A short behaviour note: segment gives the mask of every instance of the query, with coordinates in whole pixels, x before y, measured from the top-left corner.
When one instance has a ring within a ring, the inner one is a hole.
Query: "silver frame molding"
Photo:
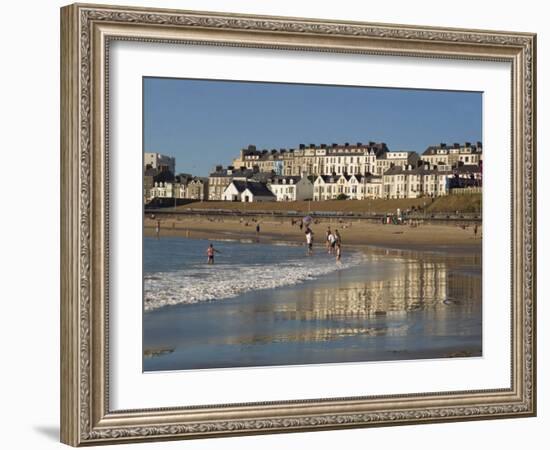
[[[61,434],[62,442],[75,446],[142,441],[302,431],[534,416],[536,412],[536,212],[535,131],[536,35],[528,33],[442,28],[184,11],[77,4],[61,8]],[[512,194],[512,330],[511,385],[509,389],[436,393],[414,393],[403,395],[202,406],[186,406],[170,409],[115,411],[109,409],[108,276],[108,70],[109,44],[114,40],[124,40],[313,51],[441,58],[508,61],[512,68],[512,183],[510,187]]]

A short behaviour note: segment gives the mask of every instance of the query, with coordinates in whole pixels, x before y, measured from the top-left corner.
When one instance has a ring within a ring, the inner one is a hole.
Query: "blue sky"
[[[482,141],[482,94],[478,92],[445,91],[271,83],[152,78],[144,78],[144,151],[161,153],[176,156],[176,171],[205,177],[216,164],[228,165],[243,147],[253,144],[259,149],[294,148],[303,143],[386,142],[390,150],[409,150],[421,152],[430,144]]]

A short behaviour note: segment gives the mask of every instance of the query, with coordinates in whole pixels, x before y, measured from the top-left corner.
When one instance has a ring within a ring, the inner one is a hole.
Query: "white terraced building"
[[[314,184],[314,189],[313,200],[318,201],[335,199],[342,194],[348,198],[360,200],[371,198],[379,198],[382,192],[382,177],[373,175],[351,175],[346,174],[342,175],[321,175],[316,178]]]
[[[432,165],[425,162],[418,167],[414,167],[410,165],[402,166],[394,166],[384,173],[383,178],[383,187],[382,198],[416,198],[424,196],[433,197],[448,195],[452,187],[482,187],[482,171],[480,165],[459,165],[455,167],[443,164]]]
[[[465,165],[479,165],[482,160],[483,152],[482,143],[478,142],[474,144],[467,142],[463,144],[455,143],[449,146],[446,143],[442,143],[437,146],[430,146],[423,152],[420,158],[425,161],[433,165],[441,163],[447,165],[453,166],[458,164],[459,162]]]
[[[294,201],[311,200],[313,197],[313,189],[314,187],[312,181],[306,176],[301,177],[299,176],[276,176],[268,180],[268,187],[276,197],[277,201]]]
[[[438,165],[430,165],[426,163],[417,168],[410,165],[402,166],[394,166],[384,173],[383,178],[383,198],[391,199],[402,198],[417,198],[423,196],[433,197],[447,195],[449,191],[449,181],[454,175],[450,167],[442,164]]]
[[[386,144],[370,142],[366,144],[359,142],[355,144],[346,143],[342,145],[336,144],[329,145],[323,144],[318,145],[312,144],[300,144],[298,149],[288,149],[258,150],[252,145],[245,149],[242,149],[239,156],[233,160],[233,166],[237,168],[243,167],[247,169],[257,168],[260,172],[268,172],[273,171],[278,175],[290,176],[317,175],[373,173],[376,168],[376,159],[388,151]]]
[[[359,142],[355,144],[309,145],[300,144],[298,149],[258,150],[253,145],[241,150],[239,157],[233,160],[233,165],[224,169],[219,165],[209,178],[209,200],[218,200],[233,178],[241,178],[267,182],[278,201],[291,201],[310,198],[306,190],[300,193],[301,188],[290,186],[301,179],[310,178],[313,184],[312,199],[317,200],[335,199],[342,193],[349,199],[382,198],[415,198],[421,196],[437,196],[449,194],[451,187],[481,187],[482,147],[480,141],[473,145],[467,142],[463,145],[455,144],[450,148],[444,144],[428,147],[420,157],[416,152],[403,150],[390,151],[384,143],[373,143],[363,144]],[[458,178],[469,182],[449,183],[447,179]]]

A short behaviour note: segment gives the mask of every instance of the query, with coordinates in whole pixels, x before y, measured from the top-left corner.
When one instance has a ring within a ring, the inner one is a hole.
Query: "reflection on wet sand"
[[[172,308],[171,312],[156,311],[149,315],[151,335],[149,346],[176,346],[176,352],[150,360],[148,370],[293,364],[400,359],[457,355],[479,356],[481,352],[481,254],[440,254],[380,251],[367,253],[365,264],[302,285],[249,294],[214,304],[192,305]],[[145,337],[146,345],[148,325],[146,319]]]
[[[462,276],[449,271],[448,262],[428,262],[411,259],[401,259],[370,255],[369,265],[384,265],[391,270],[391,278],[362,281],[360,272],[354,276],[358,280],[339,282],[328,290],[325,284],[315,284],[306,287],[292,296],[288,297],[285,302],[265,302],[255,305],[255,313],[271,314],[275,320],[302,321],[300,328],[293,334],[264,335],[261,331],[259,335],[227,337],[223,342],[228,344],[243,343],[258,343],[270,340],[274,342],[305,341],[326,341],[346,336],[359,335],[379,336],[384,335],[407,335],[409,326],[394,320],[405,318],[411,312],[420,311],[433,322],[433,332],[446,333],[445,329],[435,329],[446,324],[445,316],[469,316],[480,309],[481,276]],[[350,323],[364,318],[387,318],[382,322],[373,327],[363,326],[338,326],[342,321]],[[320,327],[317,322],[329,322]]]

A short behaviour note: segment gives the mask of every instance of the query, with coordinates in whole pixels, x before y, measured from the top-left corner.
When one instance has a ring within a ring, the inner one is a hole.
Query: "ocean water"
[[[482,356],[482,297],[481,252],[403,252],[381,249],[350,251],[345,246],[342,265],[336,265],[335,258],[320,247],[316,248],[313,256],[306,256],[305,246],[213,241],[214,245],[221,253],[216,255],[216,265],[206,265],[208,241],[177,238],[146,238],[144,244],[144,274],[143,371],[214,369],[218,368],[398,360]]]
[[[338,265],[333,255],[329,255],[321,248],[315,250],[312,255],[307,256],[305,246],[264,244],[252,242],[218,241],[214,242],[214,248],[220,252],[215,254],[215,265],[206,264],[207,259],[206,252],[210,242],[205,240],[170,238],[158,239],[145,237],[144,242],[144,310],[150,311],[164,306],[222,300],[235,297],[243,293],[294,285],[319,278],[339,270],[343,270],[366,262],[363,253],[355,252],[346,255]]]

